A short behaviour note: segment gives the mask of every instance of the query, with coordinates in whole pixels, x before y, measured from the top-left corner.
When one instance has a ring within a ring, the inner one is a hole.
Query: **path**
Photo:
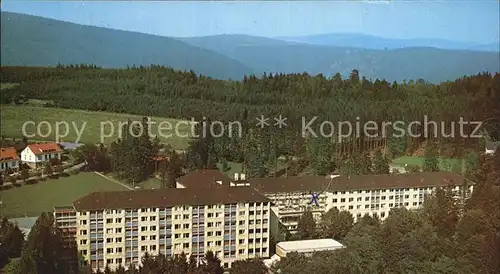
[[[128,189],[130,190],[134,190],[135,189],[121,182],[119,182],[119,181],[109,177],[99,172],[95,171],[94,173],[100,176],[113,182],[123,186]]]

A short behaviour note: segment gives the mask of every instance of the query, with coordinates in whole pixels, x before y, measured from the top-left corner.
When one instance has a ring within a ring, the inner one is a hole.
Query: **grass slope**
[[[405,166],[405,164],[412,166],[417,166],[422,167],[424,162],[424,157],[412,156],[403,156],[398,158],[397,158],[392,161],[392,164],[396,166]],[[460,165],[461,163],[462,162],[458,159],[448,158],[439,158],[439,167],[440,169],[445,171],[449,171],[449,169]]]
[[[54,206],[64,206],[71,205],[73,201],[92,192],[120,190],[127,190],[124,187],[99,176],[93,173],[79,173],[79,174],[41,182],[34,185],[25,185],[18,188],[13,188],[6,190],[0,192],[0,196],[3,203],[3,215],[9,218],[20,217],[34,217],[38,216],[43,212],[52,212]]]
[[[28,121],[33,121],[38,125],[41,121],[46,121],[52,126],[52,133],[47,137],[40,136],[33,125],[26,126],[26,133],[34,136],[27,139],[55,141],[55,132],[56,122],[67,121],[70,127],[68,136],[62,141],[75,142],[78,136],[74,126],[80,131],[86,122],[80,143],[99,143],[101,138],[101,127],[105,134],[111,132],[111,128],[114,127],[114,133],[112,137],[104,138],[104,143],[109,143],[116,140],[119,135],[118,130],[119,126],[119,122],[125,122],[129,119],[137,121],[141,121],[142,117],[134,115],[114,113],[54,108],[48,108],[25,105],[17,106],[1,105],[2,110],[0,131],[4,137],[14,137],[18,138],[23,135],[22,128],[23,124]],[[182,134],[189,134],[191,131],[191,127],[181,120],[153,117],[152,122],[151,133],[155,134],[158,133],[158,126],[162,121],[172,125],[172,131],[164,130],[164,137],[159,136],[160,142],[170,144],[177,149],[186,149],[191,138],[182,138],[173,134],[176,125],[178,125],[178,132]],[[49,127],[42,124],[41,129],[41,133],[45,135]],[[172,134],[172,138],[167,138],[166,134]],[[113,126],[106,124],[108,120]]]
[[[220,35],[203,37],[183,38],[182,41],[221,53],[241,62],[250,67],[257,73],[269,72],[292,73],[301,73],[305,71],[311,74],[323,74],[329,76],[338,72],[347,77],[353,69],[358,69],[363,76],[370,78],[384,78],[391,81],[397,81],[422,78],[427,81],[437,83],[442,81],[453,80],[465,75],[476,74],[484,71],[495,72],[500,71],[500,53],[460,50],[447,50],[428,47],[419,47],[385,50],[366,49],[351,47],[340,47],[293,43],[266,38],[240,35]]]
[[[163,65],[182,70],[194,70],[196,73],[223,79],[240,79],[243,75],[253,73],[250,69],[239,62],[213,51],[196,47],[171,38],[126,31],[108,29],[99,27],[86,26],[40,17],[7,12],[1,12],[1,19],[1,64],[13,66],[54,66],[58,64],[87,64],[91,63],[102,67],[115,68],[122,68],[128,65],[148,65],[152,64]]]

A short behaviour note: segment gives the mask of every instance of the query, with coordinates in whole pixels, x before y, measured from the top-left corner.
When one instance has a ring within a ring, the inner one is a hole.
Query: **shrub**
[[[71,174],[67,172],[62,172],[60,175],[60,176],[65,177],[69,177]]]
[[[26,183],[30,185],[32,185],[37,183],[39,182],[35,179],[29,179],[31,180],[27,180]]]
[[[1,185],[0,187],[0,191],[4,190],[8,190],[8,189],[12,188],[12,185]]]
[[[57,174],[52,174],[48,176],[50,179],[58,179],[59,178],[59,174],[55,173]]]
[[[16,187],[20,187],[23,186],[19,183],[13,183],[13,186]]]

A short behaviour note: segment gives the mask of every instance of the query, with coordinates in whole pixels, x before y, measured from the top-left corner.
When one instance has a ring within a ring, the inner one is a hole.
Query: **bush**
[[[0,191],[7,190],[13,187],[11,186],[13,185],[1,185],[0,187]]]
[[[48,176],[50,179],[58,179],[59,178],[59,174],[55,173],[57,174],[52,174]]]
[[[47,177],[42,177],[38,180],[41,181],[46,181],[47,179]]]
[[[77,174],[81,171],[77,170],[72,170],[68,172],[70,173],[68,174],[75,175]]]
[[[39,182],[35,179],[29,179],[31,180],[27,180],[26,183],[27,184],[32,185],[37,183]]]
[[[13,186],[16,187],[20,187],[23,185],[19,183],[13,183]]]
[[[67,172],[63,172],[59,175],[62,177],[69,177],[71,174]]]

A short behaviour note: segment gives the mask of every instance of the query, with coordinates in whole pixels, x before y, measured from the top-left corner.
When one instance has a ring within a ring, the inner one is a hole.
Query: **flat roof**
[[[339,249],[345,246],[333,239],[316,239],[314,240],[308,240],[294,241],[280,242],[276,245],[286,252],[297,252],[301,253],[318,251],[322,251]]]

